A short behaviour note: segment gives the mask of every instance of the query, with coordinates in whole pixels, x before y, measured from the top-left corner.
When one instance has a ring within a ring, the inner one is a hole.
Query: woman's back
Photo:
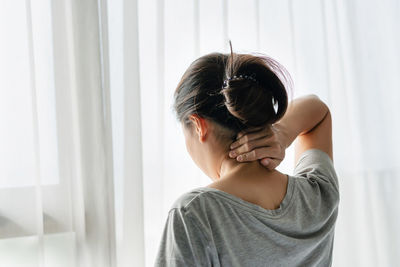
[[[309,149],[302,154],[294,170],[293,176],[288,175],[287,191],[279,207],[273,210],[269,210],[221,190],[210,187],[200,187],[182,195],[174,204],[169,213],[156,263],[160,266],[312,266],[329,266],[331,262],[334,231],[334,227],[337,216],[339,199],[338,188],[338,182],[333,163],[328,154],[318,149]]]
[[[270,171],[256,161],[250,164],[254,166],[249,166],[241,172],[238,172],[229,177],[224,177],[206,186],[212,188],[214,188],[223,191],[246,201],[262,207],[265,209],[273,210],[279,208],[280,204],[283,200],[286,194],[289,180],[288,175],[282,173],[276,170]]]

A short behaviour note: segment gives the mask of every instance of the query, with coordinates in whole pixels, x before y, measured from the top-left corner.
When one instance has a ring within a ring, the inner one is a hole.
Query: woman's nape
[[[191,115],[190,119],[192,123],[188,125],[182,124],[187,150],[193,160],[202,171],[213,180],[213,183],[209,184],[208,187],[216,188],[236,196],[242,199],[259,205],[268,209],[274,209],[278,208],[286,193],[287,181],[287,175],[275,170],[268,170],[257,161],[245,162],[239,162],[234,158],[230,158],[228,154],[230,150],[229,147],[232,141],[228,138],[221,136],[221,127],[209,119],[200,117],[197,115]]]
[[[239,168],[236,168],[242,164],[235,159],[230,158],[228,154],[230,150],[229,148],[232,141],[226,132],[224,135],[224,129],[209,119],[201,117],[197,115],[190,115],[191,124],[188,125],[182,124],[185,140],[186,147],[188,152],[198,167],[208,176],[214,181],[227,176]],[[248,165],[250,163],[244,163],[244,165]]]

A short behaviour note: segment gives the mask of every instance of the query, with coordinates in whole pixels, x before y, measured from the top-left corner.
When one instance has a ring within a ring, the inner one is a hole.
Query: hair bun
[[[275,103],[273,103],[274,99],[271,91],[261,87],[255,79],[250,79],[242,75],[227,79],[222,90],[222,93],[224,97],[224,103],[230,113],[235,117],[240,120],[241,123],[248,127],[256,127],[275,122],[276,120],[276,112],[274,108]]]
[[[271,57],[261,54],[237,54],[233,52],[231,46],[231,53],[226,62],[225,75],[233,78],[226,79],[221,92],[224,97],[224,103],[229,113],[240,121],[244,126],[244,128],[263,126],[267,124],[272,124],[280,119],[286,111],[288,104],[288,96],[284,82],[291,81],[290,76],[285,68],[279,63]]]
[[[207,54],[195,60],[185,72],[175,91],[174,98],[174,107],[179,121],[183,122],[185,126],[192,125],[190,115],[195,114],[212,120],[216,123],[229,131],[229,139],[236,138],[237,133],[252,127],[267,126],[276,122],[285,114],[288,104],[288,97],[286,89],[291,87],[291,79],[286,69],[273,59],[263,54],[234,54],[231,50],[231,55],[218,53]]]

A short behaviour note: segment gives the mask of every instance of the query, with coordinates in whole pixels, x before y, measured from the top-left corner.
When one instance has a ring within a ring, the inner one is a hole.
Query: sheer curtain
[[[397,137],[400,133],[400,121],[398,113],[400,74],[399,30],[400,4],[396,1],[319,1],[315,0],[297,1],[157,0],[42,0],[10,1],[0,1],[0,192],[0,266],[105,266],[152,266],[169,208],[179,195],[195,187],[207,185],[211,182],[194,164],[186,152],[182,132],[171,111],[173,92],[183,72],[194,59],[209,52],[219,51],[227,53],[229,38],[236,52],[263,52],[275,58],[289,70],[294,81],[294,96],[312,93],[319,95],[331,109],[333,120],[334,161],[340,181],[341,201],[334,246],[334,266],[400,266],[400,234],[400,213],[398,192],[400,188],[400,145]],[[286,159],[277,169],[290,174],[293,168],[293,148],[289,148]]]
[[[64,1],[0,1],[0,126],[0,266],[52,266],[93,266],[106,267],[115,265],[115,242],[112,169],[110,103],[106,94],[107,74],[102,64],[102,37],[100,1]]]

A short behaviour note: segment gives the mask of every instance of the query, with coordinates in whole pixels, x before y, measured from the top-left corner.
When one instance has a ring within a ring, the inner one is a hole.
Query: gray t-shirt
[[[334,169],[333,163],[328,154],[318,149],[314,148],[304,151],[295,167],[293,176],[289,175],[287,190],[286,194],[279,208],[274,210],[268,210],[218,189],[206,187],[200,187],[192,190],[180,196],[175,202],[169,212],[158,251],[155,266],[238,266],[242,267],[275,266],[331,266],[335,224],[338,212],[339,196],[339,187],[337,175]]]

